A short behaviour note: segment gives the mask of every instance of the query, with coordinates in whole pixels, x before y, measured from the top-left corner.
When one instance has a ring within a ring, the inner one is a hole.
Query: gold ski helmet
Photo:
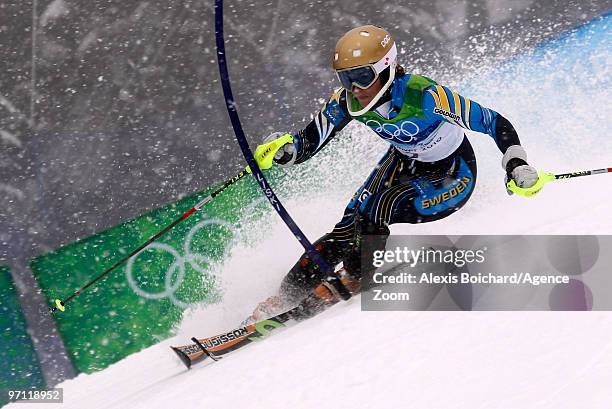
[[[388,79],[380,91],[367,106],[356,112],[352,112],[349,104],[349,112],[354,116],[364,115],[378,101],[390,86],[394,79],[397,55],[397,47],[390,33],[382,28],[371,25],[367,25],[352,29],[339,39],[335,48],[333,58],[333,66],[343,87],[350,93],[353,86],[365,89],[373,85],[383,71],[389,67]]]

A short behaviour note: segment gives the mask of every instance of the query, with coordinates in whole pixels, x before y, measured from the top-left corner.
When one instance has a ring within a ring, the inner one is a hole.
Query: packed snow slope
[[[337,306],[321,315],[235,353],[210,366],[196,366],[188,372],[167,346],[186,343],[191,336],[208,336],[234,327],[251,311],[255,304],[275,292],[282,277],[303,251],[274,214],[264,220],[271,226],[264,234],[252,225],[245,227],[245,237],[258,239],[257,245],[237,244],[220,270],[224,292],[223,303],[190,310],[174,338],[135,354],[99,373],[81,376],[63,383],[65,408],[255,408],[539,408],[611,408],[612,362],[612,314],[605,312],[574,313],[532,312],[360,312],[359,297]],[[447,83],[479,102],[503,113],[515,124],[533,165],[556,173],[612,166],[612,104],[608,103],[612,73],[610,20],[608,16],[493,70],[481,70],[478,77],[464,83]],[[468,134],[479,160],[479,182],[473,198],[460,212],[444,220],[430,224],[393,226],[392,233],[421,234],[612,234],[612,174],[555,182],[533,199],[506,196],[502,181],[501,156],[494,144],[486,135]],[[279,188],[289,210],[309,237],[314,239],[328,230],[339,219],[344,205],[386,147],[360,126],[353,126],[310,165],[313,172],[293,170]],[[8,406],[23,409],[26,404]]]

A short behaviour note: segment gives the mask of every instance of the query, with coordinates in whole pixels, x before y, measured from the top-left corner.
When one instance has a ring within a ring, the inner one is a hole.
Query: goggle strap
[[[387,52],[383,58],[373,65],[375,72],[379,74],[386,68],[391,66],[396,61],[397,55],[397,48],[394,42],[391,49]]]

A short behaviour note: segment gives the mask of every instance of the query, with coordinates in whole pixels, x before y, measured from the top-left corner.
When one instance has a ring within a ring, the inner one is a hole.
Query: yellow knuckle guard
[[[555,175],[542,171],[538,171],[538,180],[532,187],[526,188],[522,188],[518,186],[514,180],[508,181],[506,185],[508,190],[514,193],[524,197],[531,197],[535,195],[543,188],[545,184],[555,180]]]
[[[289,134],[282,135],[283,136],[268,143],[262,144],[257,147],[254,154],[255,159],[259,168],[263,170],[271,168],[273,164],[273,160],[275,155],[279,149],[288,143],[293,143],[293,137]],[[247,167],[247,171],[250,172],[250,168]]]

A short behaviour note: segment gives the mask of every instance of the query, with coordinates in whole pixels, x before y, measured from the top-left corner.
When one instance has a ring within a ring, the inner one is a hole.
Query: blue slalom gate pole
[[[244,133],[237,110],[230,83],[224,40],[223,23],[223,0],[215,0],[215,32],[217,52],[217,57],[225,102],[235,135],[242,152],[253,175],[273,207],[299,242],[304,248],[308,255],[320,268],[323,273],[322,277],[334,282],[344,300],[350,298],[350,294],[340,283],[330,266],[316,250],[284,207],[276,195],[257,164]]]

